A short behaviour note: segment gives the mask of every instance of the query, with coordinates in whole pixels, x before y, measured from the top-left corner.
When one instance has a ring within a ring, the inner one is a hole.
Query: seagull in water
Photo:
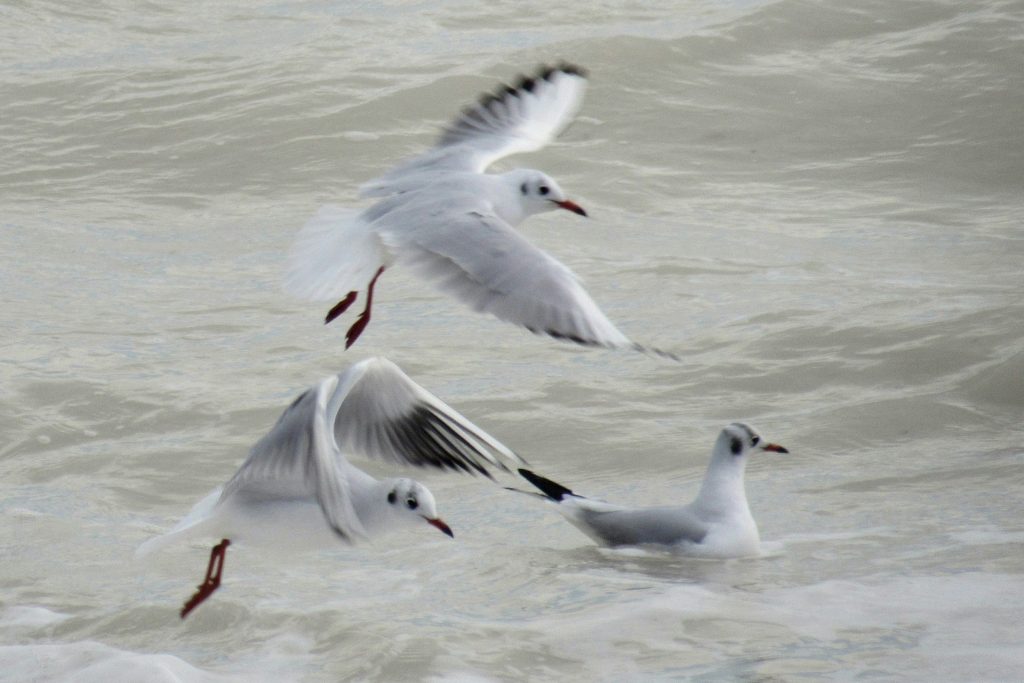
[[[524,469],[518,472],[544,494],[529,493],[554,502],[565,518],[598,544],[610,547],[648,545],[668,546],[686,555],[716,558],[744,557],[760,554],[760,542],[758,529],[749,508],[744,487],[744,472],[750,453],[762,451],[789,453],[783,446],[762,442],[762,438],[744,423],[732,423],[722,430],[713,448],[710,463],[697,498],[689,505],[674,507],[629,508],[583,497],[562,485]]]
[[[484,173],[490,164],[508,155],[537,150],[549,143],[569,125],[582,102],[587,76],[579,66],[544,67],[531,77],[521,76],[514,86],[503,86],[467,108],[446,127],[434,147],[362,186],[361,196],[383,198],[360,213],[327,204],[302,229],[292,249],[285,286],[293,295],[310,300],[338,300],[324,318],[327,324],[345,312],[365,290],[364,308],[346,333],[346,349],[354,343],[369,323],[375,288],[385,270],[398,262],[478,312],[485,312],[539,334],[584,345],[634,349],[676,359],[673,354],[635,344],[608,320],[569,268],[528,241],[514,228],[530,215],[561,209],[586,217],[584,209],[568,198],[555,180],[539,170],[519,169],[499,174]]]
[[[453,538],[453,532],[438,514],[434,497],[424,485],[407,478],[378,480],[349,463],[345,454],[356,453],[400,464],[489,475],[488,465],[508,472],[507,464],[526,464],[517,455],[413,381],[395,364],[383,358],[371,358],[356,364],[337,376],[329,376],[299,396],[284,412],[269,433],[258,441],[232,479],[203,498],[171,532],[144,542],[136,554],[145,555],[172,542],[195,538],[218,537],[223,539],[213,547],[204,580],[193,597],[180,610],[183,619],[220,586],[226,549],[235,540],[278,547],[302,548],[340,542],[351,543],[404,527],[422,528],[426,523]]]

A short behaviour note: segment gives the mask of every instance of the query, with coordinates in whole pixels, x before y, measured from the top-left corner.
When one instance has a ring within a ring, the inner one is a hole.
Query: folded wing
[[[609,509],[607,505],[593,504],[588,500],[581,501],[571,500],[568,504],[576,507],[576,525],[597,541],[610,546],[655,544],[668,545],[683,543],[700,543],[707,535],[708,525],[684,508]]]

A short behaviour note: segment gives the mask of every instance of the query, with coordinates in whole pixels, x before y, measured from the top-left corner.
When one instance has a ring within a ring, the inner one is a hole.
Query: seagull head
[[[538,213],[559,209],[564,209],[585,217],[588,215],[584,209],[574,202],[568,199],[556,181],[546,174],[537,170],[525,169],[517,169],[504,175],[517,194],[524,217]]]
[[[399,520],[405,525],[418,527],[425,522],[436,528],[450,537],[454,537],[452,530],[437,514],[436,503],[432,493],[424,486],[418,482],[405,478],[392,480],[392,486],[388,489],[387,501],[395,518]]]
[[[727,454],[732,458],[741,458],[752,451],[765,451],[781,453],[789,453],[787,449],[779,445],[765,441],[751,428],[745,424],[736,422],[729,425],[723,429],[719,436],[715,446],[715,453]]]

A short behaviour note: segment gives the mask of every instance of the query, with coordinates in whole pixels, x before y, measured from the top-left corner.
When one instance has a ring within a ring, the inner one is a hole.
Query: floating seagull
[[[758,529],[749,509],[744,488],[744,473],[749,453],[754,450],[788,453],[787,449],[773,443],[762,443],[761,437],[743,423],[733,423],[722,430],[714,446],[709,466],[697,498],[689,505],[672,507],[629,508],[581,497],[564,486],[525,469],[518,472],[544,494],[530,493],[554,502],[564,517],[596,542],[606,546],[651,545],[671,546],[675,550],[688,555],[721,558],[759,555],[760,545]]]
[[[344,454],[356,453],[400,464],[484,474],[489,466],[507,471],[506,464],[525,464],[517,455],[413,381],[393,363],[383,358],[371,358],[356,364],[337,376],[329,376],[297,398],[284,412],[269,433],[258,441],[232,479],[203,498],[171,532],[144,542],[137,552],[141,556],[177,540],[220,536],[223,540],[213,547],[203,583],[180,612],[183,619],[220,586],[226,549],[235,540],[278,546],[324,545],[339,541],[350,543],[404,527],[428,524],[453,537],[451,529],[438,515],[433,494],[420,483],[404,478],[378,480],[349,463]]]
[[[483,173],[491,163],[508,155],[541,149],[568,126],[583,100],[587,74],[575,65],[542,68],[532,77],[521,76],[514,86],[503,86],[466,109],[449,124],[434,147],[361,187],[362,196],[384,198],[359,214],[328,204],[301,231],[291,252],[286,289],[303,299],[340,301],[325,315],[327,324],[345,312],[365,289],[365,307],[346,333],[346,349],[352,345],[369,323],[375,287],[384,271],[394,263],[403,264],[476,311],[489,313],[539,334],[584,345],[634,349],[676,359],[672,354],[634,344],[607,319],[570,269],[526,240],[514,227],[531,215],[561,208],[586,217],[586,212],[566,195],[552,178],[538,170],[518,169],[500,174]]]

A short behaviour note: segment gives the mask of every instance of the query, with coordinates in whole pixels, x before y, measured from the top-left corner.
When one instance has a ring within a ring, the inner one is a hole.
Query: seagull
[[[569,268],[528,241],[514,228],[531,215],[561,209],[586,217],[586,210],[568,198],[556,181],[539,170],[517,169],[498,174],[483,173],[493,162],[508,155],[541,149],[559,135],[571,122],[582,102],[587,76],[581,67],[565,64],[543,67],[531,76],[520,76],[514,86],[504,85],[467,108],[446,127],[434,147],[361,186],[361,196],[381,199],[360,213],[327,204],[302,228],[291,250],[285,288],[295,296],[310,300],[338,300],[325,317],[326,324],[343,314],[365,289],[365,306],[346,333],[346,350],[358,339],[370,321],[375,288],[386,269],[399,263],[478,312],[488,313],[536,333],[583,345],[633,349],[678,360],[673,354],[633,343],[604,315]]]
[[[516,454],[410,379],[396,364],[379,357],[361,361],[340,374],[327,377],[300,395],[283,413],[269,433],[259,440],[232,478],[202,499],[172,531],[144,542],[136,554],[145,555],[172,542],[200,537],[219,537],[223,539],[213,547],[203,582],[180,612],[183,619],[220,586],[226,549],[235,540],[278,547],[320,546],[335,542],[350,543],[378,536],[398,528],[430,525],[452,538],[452,529],[438,516],[435,498],[425,486],[408,478],[376,479],[350,463],[345,454],[356,453],[398,464],[482,474],[492,479],[487,467],[508,471],[507,464],[526,464]]]
[[[788,453],[787,449],[776,444],[762,442],[761,437],[745,424],[733,422],[722,430],[713,448],[711,460],[697,498],[687,506],[631,508],[582,497],[566,487],[526,469],[518,469],[521,475],[540,490],[543,494],[514,490],[554,502],[565,518],[598,544],[605,546],[666,546],[682,554],[709,558],[732,558],[758,555],[760,551],[759,532],[748,505],[744,487],[744,473],[749,453],[760,451]]]

